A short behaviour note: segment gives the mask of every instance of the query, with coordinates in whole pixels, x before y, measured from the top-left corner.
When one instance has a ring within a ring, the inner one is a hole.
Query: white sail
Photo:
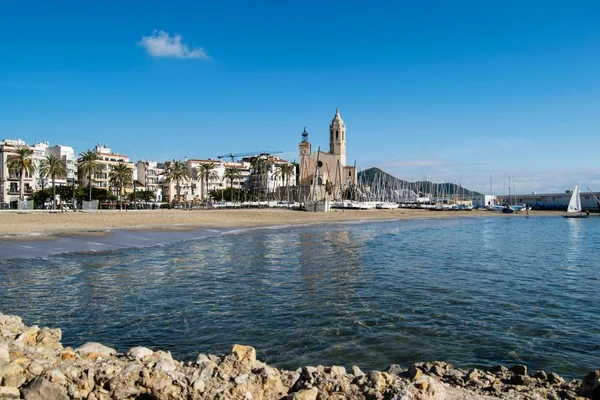
[[[582,210],[580,197],[580,193],[578,184],[577,183],[574,189],[569,203],[567,211],[568,213],[581,212]]]

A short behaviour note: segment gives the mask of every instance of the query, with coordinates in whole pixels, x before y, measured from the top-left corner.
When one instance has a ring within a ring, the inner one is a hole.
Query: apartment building
[[[65,163],[67,168],[67,174],[66,178],[58,179],[56,180],[56,184],[65,184],[70,183],[77,179],[77,158],[75,152],[73,148],[69,146],[60,145],[56,145],[51,147],[47,147],[46,151],[46,155],[53,155],[57,156],[62,159]]]
[[[148,190],[154,193],[155,201],[161,202],[163,198],[163,188],[165,177],[164,178],[165,167],[164,163],[159,163],[155,161],[141,160],[136,163],[137,180],[144,190]]]
[[[10,156],[16,153],[16,149],[22,147],[30,147],[21,139],[12,140],[10,139],[6,139],[1,141],[0,142],[0,206],[5,203],[9,203],[13,201],[17,201],[19,198],[20,175],[18,171],[9,170],[7,166],[7,161]],[[36,185],[35,178],[35,174],[31,175],[26,172],[24,179],[24,191],[25,195],[32,193]]]
[[[239,189],[245,187],[247,181],[250,175],[251,170],[251,166],[248,161],[230,162],[224,162],[220,160],[214,160],[215,159],[194,159],[186,160],[185,163],[192,181],[193,195],[193,200],[203,200],[207,199],[211,191],[216,190],[221,190],[230,187],[231,182],[225,178],[225,169],[234,167],[238,169],[241,175],[241,179],[234,180],[233,187]],[[199,169],[202,164],[214,164],[214,176],[209,179],[207,188],[206,178],[200,176]]]
[[[98,144],[94,147],[94,151],[98,154],[101,167],[100,171],[95,174],[92,184],[92,186],[108,190],[111,188],[109,175],[113,168],[121,162],[126,164],[135,171],[134,165],[130,160],[128,156],[113,152],[110,148],[104,145]],[[82,186],[88,186],[88,177],[82,174],[79,178]],[[124,188],[125,193],[133,192],[133,185]]]

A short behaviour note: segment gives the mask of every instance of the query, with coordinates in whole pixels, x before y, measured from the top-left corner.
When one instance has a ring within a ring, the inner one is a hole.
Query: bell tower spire
[[[346,165],[346,127],[344,122],[341,116],[338,108],[336,108],[336,112],[334,117],[330,125],[330,148],[329,153],[331,154],[338,155],[341,165],[344,166]]]

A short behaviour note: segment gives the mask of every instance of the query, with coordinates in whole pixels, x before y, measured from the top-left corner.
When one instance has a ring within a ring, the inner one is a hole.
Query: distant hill
[[[358,181],[369,186],[373,186],[375,181],[384,182],[388,186],[411,189],[416,192],[420,196],[426,196],[429,194],[435,195],[439,194],[452,195],[458,195],[468,197],[482,195],[478,192],[472,191],[454,183],[435,183],[427,181],[420,181],[410,182],[395,177],[376,167],[373,167],[358,173]]]

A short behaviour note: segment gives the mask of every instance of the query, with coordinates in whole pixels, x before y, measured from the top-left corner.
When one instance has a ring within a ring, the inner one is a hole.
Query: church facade
[[[346,126],[337,108],[335,115],[329,127],[329,152],[324,152],[319,147],[315,153],[308,139],[308,134],[305,128],[302,134],[302,140],[299,145],[299,180],[304,200],[342,200],[344,189],[357,183],[356,169],[353,165],[348,167],[346,157]]]

